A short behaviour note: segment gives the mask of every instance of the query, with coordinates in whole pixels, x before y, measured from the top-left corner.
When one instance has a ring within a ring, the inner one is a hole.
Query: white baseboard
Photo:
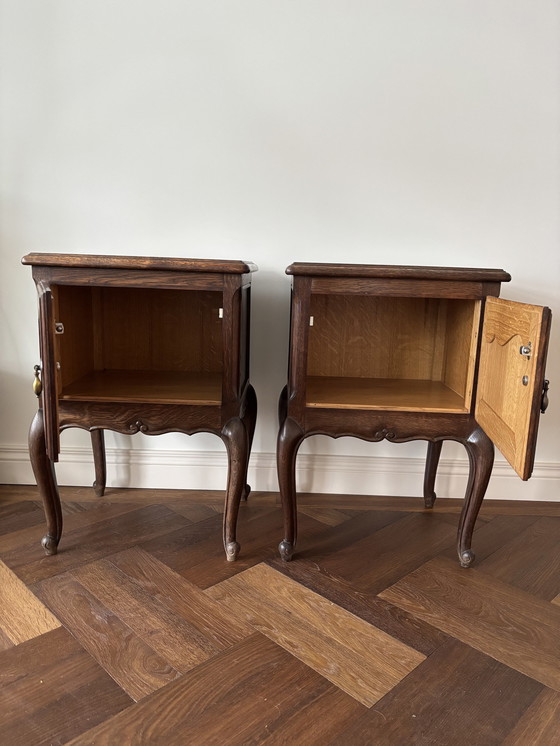
[[[425,459],[413,458],[299,454],[297,462],[297,486],[299,491],[341,494],[421,495]],[[183,489],[225,489],[227,475],[226,452],[107,448],[108,487],[121,487]],[[506,462],[496,461],[487,493],[488,498],[560,501],[560,462],[537,463],[530,482],[522,482]],[[86,447],[63,448],[56,468],[59,485],[85,486],[92,483],[94,474],[91,450]],[[34,480],[26,448],[22,446],[2,446],[0,450],[0,482],[6,484],[33,484]],[[440,497],[462,498],[464,494],[468,471],[468,461],[464,459],[441,459],[435,490]],[[248,480],[254,490],[277,491],[276,460],[274,453],[253,452]]]

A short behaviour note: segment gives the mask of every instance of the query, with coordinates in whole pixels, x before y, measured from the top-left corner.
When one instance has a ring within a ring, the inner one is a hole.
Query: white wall
[[[276,434],[276,399],[285,381],[289,284],[283,270],[293,260],[503,267],[514,276],[503,296],[560,308],[559,141],[559,17],[557,0],[190,0],[0,0],[1,18],[1,365],[0,480],[31,481],[24,444],[35,403],[30,387],[37,350],[35,290],[29,272],[18,261],[28,250],[252,259],[255,263],[252,375],[260,406],[252,479],[255,487],[275,489],[273,462]],[[353,439],[314,438],[304,443],[302,485],[306,489],[419,494],[425,444],[366,444]],[[223,487],[225,459],[221,442],[210,435],[146,437],[108,436],[112,483],[161,486]],[[489,495],[560,500],[559,325],[554,325],[549,362],[552,404],[541,425],[536,478],[526,484],[509,478],[509,467],[498,465]],[[65,433],[60,482],[91,482],[86,433]],[[464,474],[464,454],[458,445],[444,446],[444,473]],[[450,477],[445,489],[460,495],[465,482]]]

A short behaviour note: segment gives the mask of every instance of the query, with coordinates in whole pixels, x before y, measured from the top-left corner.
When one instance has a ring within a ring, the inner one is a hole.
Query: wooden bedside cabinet
[[[296,455],[301,442],[310,435],[353,436],[369,441],[403,442],[420,439],[429,441],[423,491],[426,509],[433,507],[435,477],[443,440],[461,441],[469,454],[470,474],[459,524],[457,546],[460,563],[467,568],[474,560],[471,543],[474,526],[492,470],[495,443],[521,478],[527,480],[532,473],[539,415],[546,407],[548,382],[543,379],[551,316],[550,309],[499,299],[500,284],[511,279],[504,270],[361,265],[294,263],[285,271],[293,277],[288,381],[279,402],[278,474],[284,514],[285,536],[279,547],[283,560],[290,560],[295,547],[297,522],[295,473]]]
[[[255,425],[257,408],[255,392],[249,381],[250,277],[256,266],[242,261],[48,254],[28,254],[22,262],[31,265],[39,297],[39,319],[41,366],[36,366],[35,390],[40,399],[39,409],[31,426],[29,444],[32,465],[45,508],[48,530],[42,542],[47,554],[55,554],[62,534],[62,516],[54,469],[59,453],[59,431],[76,426],[91,431],[95,466],[95,492],[103,496],[106,477],[103,430],[107,429],[126,434],[143,433],[154,435],[170,432],[210,432],[220,436],[226,446],[229,467],[225,505],[223,539],[227,560],[235,560],[240,547],[236,540],[236,524],[240,498],[248,496],[247,469]]]

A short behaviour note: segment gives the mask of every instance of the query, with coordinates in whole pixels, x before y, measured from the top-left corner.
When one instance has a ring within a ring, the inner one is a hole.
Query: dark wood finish
[[[423,489],[424,500],[426,508],[432,508],[436,499],[435,486],[435,482],[443,441],[428,442],[425,475]]]
[[[286,269],[287,275],[302,275],[314,277],[331,277],[343,278],[347,277],[360,279],[367,278],[401,279],[412,280],[436,280],[446,282],[467,281],[490,282],[507,282],[511,280],[511,276],[502,269],[444,267],[387,265],[348,264],[328,263],[305,263],[295,262]]]
[[[303,494],[299,503],[314,516],[301,515],[300,561],[285,563],[274,557],[274,539],[282,528],[278,494],[256,492],[238,509],[244,551],[237,563],[224,563],[219,541],[223,492],[107,489],[101,502],[88,487],[60,489],[69,543],[83,547],[78,557],[73,549],[46,560],[37,541],[37,487],[1,485],[0,516],[7,518],[0,536],[0,572],[4,606],[0,614],[0,731],[8,744],[117,743],[368,743],[449,743],[457,746],[556,743],[560,710],[557,684],[560,655],[557,638],[560,586],[554,542],[559,543],[560,502],[485,501],[477,527],[477,568],[465,574],[456,564],[452,544],[461,501],[438,497],[438,511],[426,511],[422,498]],[[43,622],[53,611],[65,626],[46,631]]]
[[[229,467],[223,537],[227,560],[235,560],[240,547],[236,539],[236,523],[239,501],[248,496],[247,471],[257,412],[256,396],[249,379],[250,275],[256,268],[253,264],[240,261],[52,254],[29,254],[22,263],[32,265],[39,296],[40,343],[42,360],[40,408],[30,432],[30,455],[43,500],[48,524],[43,544],[48,554],[56,553],[62,530],[62,517],[53,466],[58,459],[60,430],[76,426],[91,431],[96,475],[94,486],[97,496],[105,494],[106,474],[103,429],[132,434],[139,432],[152,435],[170,432],[209,432],[221,437],[226,446]]]
[[[279,399],[278,474],[284,514],[284,536],[278,550],[286,562],[293,557],[297,532],[295,468],[298,449],[305,438],[317,434],[333,437],[354,436],[370,442],[428,440],[428,450],[424,483],[425,508],[432,508],[436,497],[434,488],[442,441],[451,439],[463,444],[469,456],[470,473],[457,534],[457,551],[461,565],[468,568],[475,558],[471,546],[474,528],[492,469],[495,447],[474,416],[483,305],[487,296],[499,296],[500,284],[511,279],[502,269],[490,269],[294,263],[285,272],[293,277],[288,382]],[[542,384],[538,384],[539,393],[531,403],[531,427],[527,445],[528,459],[533,462]],[[538,382],[543,380],[550,316],[546,308],[536,364]]]
[[[106,457],[104,439],[104,432],[101,428],[92,430],[91,431],[92,448],[94,460],[95,474],[95,479],[93,486],[95,493],[98,497],[103,497],[106,485]]]
[[[79,644],[67,630],[60,628],[0,653],[0,721],[3,743],[18,746],[62,744],[120,712],[132,704],[131,699]]]
[[[227,274],[242,274],[254,272],[258,269],[254,263],[235,260],[202,259],[157,257],[71,254],[30,253],[21,259],[23,264],[35,266],[62,267],[75,267],[93,269],[99,268],[118,269],[135,269],[180,271]]]

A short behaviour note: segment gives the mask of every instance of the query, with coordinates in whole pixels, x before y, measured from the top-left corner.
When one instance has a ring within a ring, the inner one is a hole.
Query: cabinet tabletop
[[[295,262],[287,267],[286,274],[322,277],[371,278],[427,280],[468,281],[493,282],[507,282],[511,280],[511,275],[502,269],[417,266],[353,264],[321,263],[305,263]]]
[[[246,274],[258,270],[257,266],[251,262],[232,260],[183,258],[131,256],[103,255],[73,254],[45,253],[31,253],[21,258],[24,265],[63,267],[142,270],[157,270],[233,274]]]

